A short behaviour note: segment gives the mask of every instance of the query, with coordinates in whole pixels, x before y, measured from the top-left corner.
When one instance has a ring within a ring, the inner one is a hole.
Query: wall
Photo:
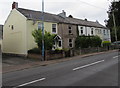
[[[3,53],[7,53],[18,54],[22,54],[26,55],[27,54],[26,45],[26,18],[19,12],[15,9],[13,9],[9,15],[4,25],[3,30]],[[12,30],[12,26],[13,24],[13,28]]]
[[[37,45],[34,40],[34,36],[33,38],[32,33],[34,30],[38,30],[38,22],[39,22],[41,21],[36,21],[33,25],[33,21],[31,20],[27,20],[27,50],[29,50],[33,48],[37,47]],[[44,30],[51,33],[52,35],[52,24],[56,24],[57,26],[57,23],[48,22],[44,22]],[[57,32],[56,33],[57,35]]]
[[[64,24],[60,23],[59,25],[58,23],[58,35],[61,36],[62,40],[62,44],[63,48],[69,48],[69,39],[73,39],[73,47],[75,47],[75,40],[77,36],[77,26],[76,25],[68,24]],[[69,31],[68,26],[71,26],[72,30],[72,34],[69,34]]]
[[[109,29],[102,29],[103,32],[105,30],[105,35],[104,32],[102,37],[104,42],[105,41],[110,41],[111,42],[110,30]]]

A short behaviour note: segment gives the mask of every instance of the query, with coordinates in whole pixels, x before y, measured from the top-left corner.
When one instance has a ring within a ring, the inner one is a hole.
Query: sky
[[[110,1],[108,0],[44,0],[44,11],[50,13],[54,14],[58,14],[62,12],[63,9],[66,12],[67,16],[71,15],[75,18],[82,19],[84,20],[85,18],[90,21],[96,21],[96,20],[103,25],[105,25],[104,19],[108,19],[108,15],[107,12],[109,8],[110,4]],[[19,8],[23,8],[39,11],[43,10],[42,9],[42,0],[0,0],[0,24],[4,25],[4,23],[10,13],[10,12],[12,9],[12,5],[13,1],[18,2],[18,6]]]

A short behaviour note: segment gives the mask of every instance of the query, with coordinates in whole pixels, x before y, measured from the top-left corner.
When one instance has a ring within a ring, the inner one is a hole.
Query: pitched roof
[[[52,14],[44,12],[44,21],[51,22],[61,23],[74,24],[79,25],[92,27],[105,28],[106,30],[106,27],[102,25],[97,22],[88,21],[80,19],[72,18],[68,17],[64,18],[58,15],[54,14]],[[24,15],[27,19],[36,20],[42,20],[42,12],[40,11],[29,10],[29,9],[18,8],[17,10]]]

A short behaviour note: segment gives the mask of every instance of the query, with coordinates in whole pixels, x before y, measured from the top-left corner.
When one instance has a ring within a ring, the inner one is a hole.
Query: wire
[[[81,2],[87,5],[98,8],[98,9],[102,9],[107,10],[107,9],[100,7],[94,5],[90,3],[79,0]]]

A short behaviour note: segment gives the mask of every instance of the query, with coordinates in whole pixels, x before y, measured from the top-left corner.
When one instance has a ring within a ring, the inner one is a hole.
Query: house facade
[[[75,46],[75,40],[77,36],[77,31],[76,30],[77,26],[72,24],[59,23],[58,26],[58,35],[60,35],[62,39],[62,48],[66,49],[69,48],[74,48]]]
[[[80,35],[82,35],[89,36],[87,35],[92,36],[94,35],[95,37],[96,35],[100,37],[102,40],[103,41],[110,41],[111,42],[110,30],[106,28],[98,27],[96,27],[92,26],[94,27],[84,26],[78,26],[79,34]]]
[[[30,10],[28,9],[18,8],[18,3],[14,2],[12,5],[12,9],[4,25],[3,30],[3,53],[19,54],[23,55],[27,55],[29,50],[34,48],[37,47],[37,44],[36,44],[32,35],[32,31],[41,29],[42,21],[42,12],[38,11]],[[55,40],[54,42],[53,49],[63,49],[74,48],[75,46],[75,40],[77,36],[78,33],[77,33],[79,30],[79,35],[96,35],[100,36],[103,41],[109,38],[107,34],[103,35],[105,29],[106,32],[107,28],[103,26],[96,22],[92,22],[85,20],[78,19],[70,17],[66,17],[66,14],[63,10],[62,13],[61,13],[57,15],[48,13],[44,13],[44,30],[51,33],[52,34],[56,34],[57,36],[53,39]],[[98,33],[98,30],[101,29],[101,34]],[[109,29],[108,32],[109,34]],[[110,34],[109,37],[110,39]]]

